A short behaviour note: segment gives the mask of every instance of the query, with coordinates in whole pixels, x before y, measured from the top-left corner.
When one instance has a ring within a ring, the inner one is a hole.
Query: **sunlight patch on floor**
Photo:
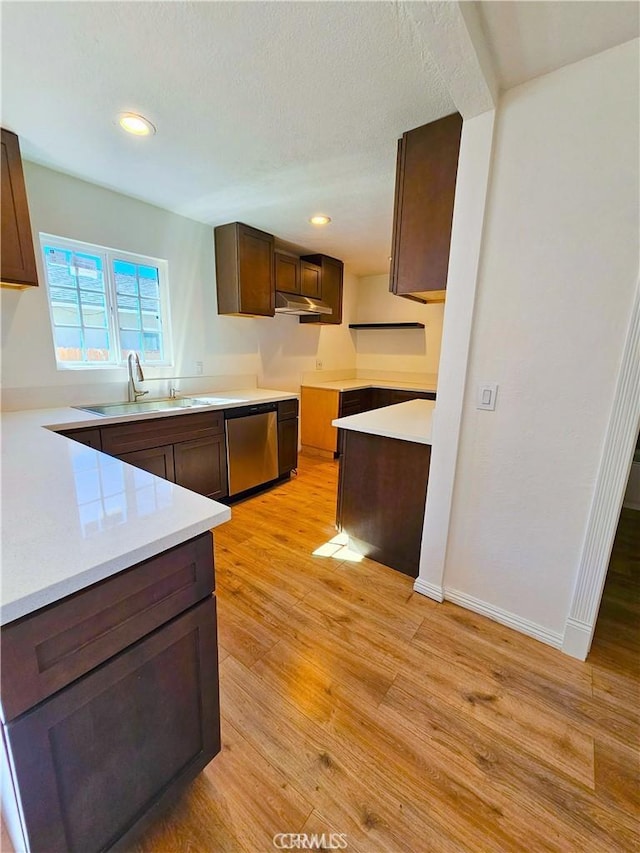
[[[320,546],[313,552],[313,556],[325,557],[332,558],[341,562],[361,562],[364,557],[348,548],[348,536],[343,533],[339,533],[327,542]]]

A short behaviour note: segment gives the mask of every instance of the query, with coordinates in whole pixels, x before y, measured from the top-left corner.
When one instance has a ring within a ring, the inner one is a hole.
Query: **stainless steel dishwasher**
[[[229,487],[229,495],[231,496],[276,479],[279,475],[278,462],[277,409],[276,403],[264,403],[225,410],[225,424]]]

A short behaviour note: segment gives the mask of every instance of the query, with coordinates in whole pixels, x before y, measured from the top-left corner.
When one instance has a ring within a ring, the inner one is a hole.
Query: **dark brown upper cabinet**
[[[314,299],[321,299],[321,282],[322,270],[320,266],[307,260],[281,252],[275,251],[275,287],[276,291],[293,294],[299,294]]]
[[[274,236],[241,223],[236,222],[216,227],[214,231],[218,309],[218,314],[225,314],[259,316],[275,316]]]
[[[390,283],[390,292],[423,302],[444,301],[448,269],[453,212],[462,123],[462,117],[457,113],[405,133],[398,143],[396,186]]]
[[[275,251],[275,289],[280,292],[300,294],[300,262],[298,257],[280,252]]]
[[[301,294],[312,299],[322,299],[322,270],[319,265],[308,260],[303,257],[300,262]]]
[[[314,294],[307,294],[303,291],[304,295],[313,295],[320,298],[332,308],[332,315],[316,315],[300,316],[300,323],[333,324],[340,324],[342,320],[343,274],[344,265],[340,260],[320,254],[301,257],[301,264],[307,262],[320,268],[320,293]]]
[[[18,136],[2,127],[1,132],[1,200],[1,265],[0,280],[3,285],[20,288],[38,285],[34,248]]]

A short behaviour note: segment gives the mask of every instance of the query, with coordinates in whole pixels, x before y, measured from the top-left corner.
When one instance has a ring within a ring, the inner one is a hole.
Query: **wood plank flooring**
[[[365,559],[357,563],[338,541],[333,544],[337,466],[333,461],[301,456],[299,478],[233,508],[233,519],[215,532],[221,673],[222,752],[136,846],[135,853],[259,853],[272,850],[275,833],[345,833],[349,851],[435,853],[514,851],[577,851],[588,853],[638,850],[640,809],[638,780],[639,714],[640,525],[637,513],[623,512],[591,657],[585,664],[450,603],[439,605],[412,591],[412,579]]]
[[[584,664],[486,619],[447,603],[439,605],[413,592],[411,579],[365,559],[355,563],[339,544],[333,544],[337,466],[335,462],[301,456],[299,478],[233,508],[233,521],[216,531],[223,750],[168,815],[141,840],[136,853],[178,853],[184,851],[271,851],[275,833],[346,833],[349,851],[378,851],[631,851],[639,848],[638,749],[640,739],[638,652],[640,526],[632,512],[623,516],[592,654]]]

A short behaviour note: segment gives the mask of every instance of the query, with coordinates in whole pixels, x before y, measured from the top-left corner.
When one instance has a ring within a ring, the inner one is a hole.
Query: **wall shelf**
[[[361,323],[349,324],[350,329],[425,329],[425,324],[417,322],[392,322],[390,323]]]

